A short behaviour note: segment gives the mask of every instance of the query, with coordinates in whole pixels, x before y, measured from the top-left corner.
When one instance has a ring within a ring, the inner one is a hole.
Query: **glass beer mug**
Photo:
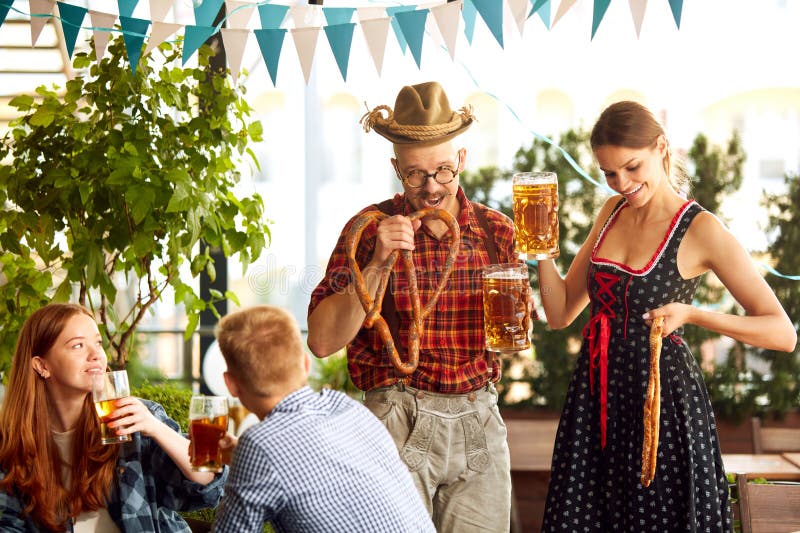
[[[509,263],[505,264],[494,264],[484,267],[482,273],[482,283],[486,350],[498,352],[511,352],[524,350],[530,348],[529,330],[530,326],[530,301],[531,289],[526,265],[519,263]]]
[[[191,397],[190,410],[190,419],[191,461],[192,469],[196,471],[221,472],[223,468],[222,452],[218,442],[227,432],[229,415],[227,398],[218,396],[200,396]]]
[[[516,251],[521,259],[550,259],[559,256],[558,186],[556,174],[552,172],[525,172],[514,174],[512,182],[513,190],[513,205]]]

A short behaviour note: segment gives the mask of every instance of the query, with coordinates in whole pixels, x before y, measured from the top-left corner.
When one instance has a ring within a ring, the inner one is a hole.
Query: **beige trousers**
[[[497,407],[497,393],[493,386],[468,394],[455,395],[424,392],[411,387],[401,388],[394,386],[368,391],[365,395],[365,404],[385,425],[394,439],[402,459],[407,466],[439,533],[502,532],[509,531],[511,486],[509,453],[506,437],[506,428]]]

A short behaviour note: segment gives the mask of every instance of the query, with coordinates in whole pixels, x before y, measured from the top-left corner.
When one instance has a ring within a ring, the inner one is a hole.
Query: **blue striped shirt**
[[[339,392],[328,390],[316,393],[306,386],[284,398],[264,420],[244,432],[236,447],[223,501],[217,514],[214,532],[260,532],[265,521],[270,521],[277,532],[431,532],[435,530],[407,469],[400,459],[392,438],[377,418],[359,403]]]

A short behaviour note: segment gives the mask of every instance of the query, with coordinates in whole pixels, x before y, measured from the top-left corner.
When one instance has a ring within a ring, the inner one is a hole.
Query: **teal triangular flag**
[[[391,25],[393,29],[403,54],[405,54],[407,43],[404,37],[401,29],[394,15],[399,12],[413,11],[416,7],[412,5],[410,6],[396,6],[386,7],[385,10],[391,21]]]
[[[351,22],[352,15],[355,11],[355,8],[346,8],[324,7],[322,9],[328,25],[332,25],[343,24]]]
[[[395,17],[407,42],[418,68],[421,68],[421,53],[426,21],[429,9],[420,9],[422,10],[400,12],[396,13]]]
[[[346,23],[348,24],[330,25],[324,27],[325,32],[331,48],[344,81],[346,81],[349,57],[355,23]]]
[[[274,86],[276,86],[276,81],[278,65],[283,41],[287,30],[283,29],[274,28],[272,29],[260,29],[254,30],[263,57]]]
[[[531,10],[526,18],[530,18],[534,13],[537,13],[545,25],[548,30],[550,29],[551,7],[550,0],[530,0],[534,2]]]
[[[182,65],[184,65],[191,56],[217,31],[215,27],[186,25],[185,30],[183,45]]]
[[[195,1],[194,6],[195,22],[197,26],[202,27],[213,26],[215,18],[219,12],[224,0],[203,0],[199,3]]]
[[[138,3],[138,0],[117,0],[118,2],[119,15],[128,17],[132,17],[134,11]]]
[[[13,3],[13,0],[0,0],[0,25],[1,27]]]
[[[669,4],[676,24],[679,30],[680,26],[683,0],[669,0]]]
[[[258,11],[261,24],[262,29],[278,29],[281,25],[289,8],[289,5],[265,4],[258,4]]]
[[[88,10],[82,7],[64,3],[59,1],[58,5],[65,42],[69,58],[72,58],[73,53],[76,40],[85,16]]]
[[[464,0],[462,8],[462,14],[465,24],[465,35],[470,45],[472,44],[476,22],[477,15],[477,11],[472,1],[473,0]]]
[[[475,7],[483,19],[501,47],[503,49],[503,34],[502,30],[503,22],[503,3],[496,0],[472,0]]]
[[[123,32],[123,36],[127,54],[134,75],[142,52],[142,47],[150,22],[149,20],[120,16],[120,24]]]
[[[611,0],[594,0],[593,17],[591,39],[595,36],[595,34],[604,16],[609,5]]]

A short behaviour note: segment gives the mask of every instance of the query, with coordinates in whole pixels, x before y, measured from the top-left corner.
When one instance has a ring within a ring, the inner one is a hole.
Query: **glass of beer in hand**
[[[525,172],[514,174],[512,182],[513,188],[513,207],[516,250],[521,259],[548,259],[557,257],[559,253],[558,190],[557,175],[552,172]]]
[[[483,268],[482,281],[486,349],[490,351],[505,352],[519,351],[530,348],[529,332],[530,322],[530,299],[531,291],[527,267],[524,263],[491,264]]]
[[[115,404],[116,400],[130,395],[130,389],[126,370],[106,372],[99,372],[92,374],[92,388],[93,400],[97,414],[100,420],[101,440],[103,444],[112,444],[131,441],[131,435],[117,435],[114,429],[108,427],[108,422],[112,421],[111,415],[116,409]]]
[[[222,453],[218,441],[226,434],[228,427],[228,405],[227,398],[219,396],[192,396],[190,406],[190,427],[189,432],[191,443],[191,461],[192,469],[196,471],[221,472],[223,468]]]

